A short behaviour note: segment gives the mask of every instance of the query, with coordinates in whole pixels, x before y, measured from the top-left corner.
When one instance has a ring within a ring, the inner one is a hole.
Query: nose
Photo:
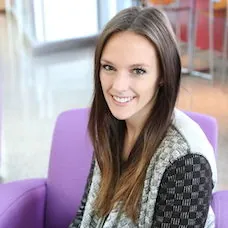
[[[128,90],[130,85],[130,79],[127,73],[118,73],[115,77],[113,81],[113,85],[112,86],[113,90],[115,90],[117,92],[123,92]]]

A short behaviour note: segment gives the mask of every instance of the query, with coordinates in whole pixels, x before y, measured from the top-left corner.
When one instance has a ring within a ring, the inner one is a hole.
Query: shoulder
[[[197,192],[200,194],[200,192],[205,191],[211,190],[213,188],[212,173],[211,167],[208,161],[204,156],[197,154],[188,154],[182,157],[181,157],[175,161],[168,167],[166,169],[163,175],[159,188],[159,193],[169,192],[171,194],[176,194],[181,193],[179,194],[189,193],[193,194]],[[208,191],[207,193],[208,197],[210,194]],[[193,198],[188,195],[189,199]]]
[[[190,184],[198,178],[203,178],[204,176],[205,180],[201,179],[197,180],[195,183],[197,182],[199,184],[197,181],[204,181],[208,182],[212,177],[212,173],[210,165],[207,159],[203,156],[198,154],[190,153],[186,155],[179,158],[167,167],[163,175],[163,178],[168,178],[170,182],[171,181],[177,182],[178,180],[181,181],[187,180]],[[168,184],[167,183],[166,180],[164,183]],[[185,184],[187,183],[183,183],[181,184]]]
[[[205,157],[201,155],[190,153],[178,159],[165,170],[158,190],[153,218],[153,225],[157,227],[164,226],[171,227],[178,223],[184,227],[192,224],[192,227],[204,227],[206,221],[208,216],[208,211],[210,204],[213,185],[211,168],[209,163]]]
[[[173,128],[176,133],[176,138],[178,134],[178,136],[181,140],[179,141],[181,141],[187,145],[186,147],[188,151],[184,154],[183,155],[183,156],[187,154],[195,154],[205,158],[208,162],[211,168],[213,175],[213,180],[216,181],[217,179],[217,171],[216,167],[215,154],[212,146],[208,140],[207,137],[199,125],[183,112],[177,109],[174,110],[174,115],[172,125]]]
[[[174,112],[172,124],[176,129],[182,136],[188,144],[191,151],[195,151],[195,152],[199,151],[204,152],[202,151],[205,150],[210,151],[214,157],[214,152],[212,147],[205,134],[201,128],[198,123],[197,123],[193,120],[187,115],[183,112],[175,108]]]

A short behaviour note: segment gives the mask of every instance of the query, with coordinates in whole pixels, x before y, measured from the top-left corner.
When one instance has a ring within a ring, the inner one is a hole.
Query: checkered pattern
[[[188,154],[175,161],[171,166],[166,169],[161,182],[155,206],[155,210],[153,218],[153,228],[202,228],[205,224],[209,207],[213,185],[212,184],[212,174],[210,166],[207,160],[203,156],[195,154]]]

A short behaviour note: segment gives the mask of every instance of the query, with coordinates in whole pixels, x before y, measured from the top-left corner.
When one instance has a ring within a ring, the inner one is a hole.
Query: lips
[[[111,95],[112,100],[114,103],[115,104],[118,106],[125,106],[131,104],[131,102],[137,97],[133,96],[127,96],[121,97],[113,95]]]
[[[112,96],[114,100],[120,103],[127,103],[134,99],[134,97],[130,96],[132,97],[124,97]]]

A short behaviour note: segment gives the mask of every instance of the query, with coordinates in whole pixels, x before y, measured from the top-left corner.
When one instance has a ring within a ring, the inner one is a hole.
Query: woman
[[[181,64],[176,42],[171,26],[166,16],[155,8],[140,8],[135,7],[124,10],[119,13],[107,24],[99,38],[95,53],[95,67],[94,76],[95,90],[90,115],[88,128],[94,148],[94,156],[84,195],[78,212],[70,227],[81,227],[85,228],[100,227],[110,228],[159,227],[210,227],[214,227],[214,215],[210,205],[212,191],[216,181],[216,169],[213,149],[199,126],[183,113],[175,108],[180,84]]]

